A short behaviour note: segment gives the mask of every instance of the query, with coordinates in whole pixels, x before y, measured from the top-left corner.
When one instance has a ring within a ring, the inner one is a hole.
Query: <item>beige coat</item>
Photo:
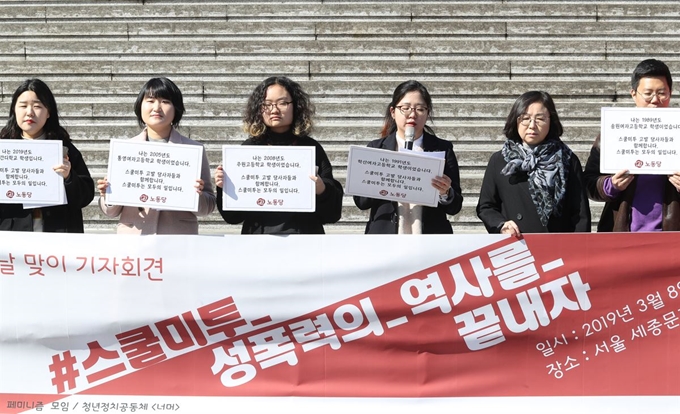
[[[186,211],[160,211],[155,209],[130,206],[107,205],[104,197],[100,197],[99,206],[102,212],[109,217],[120,217],[117,227],[117,234],[132,234],[141,235],[154,234],[198,234],[198,223],[197,216],[202,216],[210,214],[215,209],[216,201],[211,179],[208,159],[204,150],[201,171],[201,178],[204,182],[204,187],[199,197],[198,209],[197,213]],[[169,144],[203,145],[182,135],[173,129],[169,138]],[[147,134],[146,129],[140,134],[131,140],[147,141]]]

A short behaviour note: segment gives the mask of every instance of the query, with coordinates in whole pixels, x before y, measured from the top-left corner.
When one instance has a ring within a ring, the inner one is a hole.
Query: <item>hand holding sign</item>
[[[669,176],[669,181],[671,182],[678,192],[680,192],[680,172],[676,172]]]
[[[70,174],[71,168],[71,164],[69,160],[67,154],[64,158],[63,163],[59,165],[57,165],[53,167],[54,171],[58,173],[60,175],[65,179],[67,179]]]
[[[315,194],[318,195],[322,194],[325,190],[326,187],[325,184],[321,178],[318,174],[318,167],[316,167],[316,174],[314,175],[310,175],[310,179],[315,182]]]
[[[630,184],[633,181],[634,177],[628,170],[621,170],[612,176],[611,180],[612,184],[616,190],[620,191],[624,191]]]

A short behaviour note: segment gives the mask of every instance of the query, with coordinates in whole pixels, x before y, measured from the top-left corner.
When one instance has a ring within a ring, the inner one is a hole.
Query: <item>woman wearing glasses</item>
[[[312,212],[269,212],[227,211],[223,210],[223,197],[224,171],[220,165],[215,172],[215,179],[217,187],[217,204],[220,214],[227,223],[234,224],[243,223],[241,234],[324,234],[324,224],[337,222],[341,216],[343,189],[341,185],[333,176],[331,163],[321,145],[308,135],[312,128],[312,117],[315,110],[308,97],[299,84],[285,77],[270,77],[257,86],[249,97],[244,116],[243,129],[250,137],[241,145],[282,145],[315,147],[317,175],[309,178],[315,182],[316,202],[316,210]]]
[[[433,121],[433,110],[431,97],[425,86],[413,79],[399,85],[393,93],[392,100],[386,110],[381,138],[370,142],[367,147],[384,149],[393,151],[406,146],[405,130],[412,127],[415,131],[413,145],[413,151],[438,152],[445,152],[445,165],[443,175],[434,177],[431,184],[439,193],[439,202],[437,207],[431,207],[371,198],[355,196],[354,201],[357,207],[363,210],[370,209],[369,219],[365,230],[365,234],[449,234],[453,232],[447,215],[455,215],[461,210],[463,198],[461,191],[458,163],[451,143],[435,136],[432,128],[426,124],[428,120]]]
[[[598,226],[598,232],[680,231],[680,171],[667,177],[663,175],[634,175],[625,169],[612,175],[600,173],[600,136],[595,141],[586,164],[584,173],[588,196],[595,201],[606,202]],[[669,68],[664,62],[654,59],[647,59],[638,64],[631,77],[631,95],[637,108],[667,108],[670,104],[672,85],[672,78]]]
[[[484,176],[477,208],[477,214],[484,224],[489,233],[499,233],[519,236],[523,233],[564,232],[589,232],[591,224],[590,211],[582,176],[582,170],[579,158],[560,140],[563,130],[551,96],[546,92],[532,91],[523,94],[515,102],[509,114],[503,131],[507,139],[501,151],[494,153],[491,157]]]

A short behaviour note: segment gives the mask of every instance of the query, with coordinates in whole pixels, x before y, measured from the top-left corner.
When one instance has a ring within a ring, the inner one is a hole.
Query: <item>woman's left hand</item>
[[[315,182],[315,194],[318,195],[322,194],[325,190],[325,184],[322,179],[318,175],[314,175],[314,176],[310,175],[309,178]]]
[[[444,175],[442,176],[437,176],[432,179],[432,186],[438,191],[441,196],[443,196],[447,194],[451,185],[451,180],[448,176]]]
[[[200,194],[203,190],[204,186],[204,182],[202,179],[198,179],[197,178],[195,187],[197,192],[198,193]]]
[[[65,156],[62,164],[57,166],[53,167],[54,171],[61,175],[64,179],[68,179],[71,169],[71,164],[68,158],[68,156]]]

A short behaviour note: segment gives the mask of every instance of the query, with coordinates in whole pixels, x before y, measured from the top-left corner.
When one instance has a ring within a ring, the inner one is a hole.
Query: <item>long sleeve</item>
[[[115,205],[107,205],[106,202],[105,197],[100,197],[98,204],[102,212],[108,217],[117,217],[122,213],[123,206]]]
[[[248,212],[244,211],[227,211],[223,210],[223,189],[218,187],[216,197],[216,202],[217,208],[219,213],[226,223],[231,224],[239,224],[243,222],[246,218]]]
[[[379,200],[374,198],[359,196],[353,196],[354,204],[361,210],[366,210],[374,207],[379,203],[384,203],[384,200]],[[374,140],[368,143],[367,147],[372,148],[381,148],[384,141],[384,139],[377,139],[379,140]]]
[[[453,199],[449,203],[445,204],[439,203],[437,208],[443,209],[448,215],[454,215],[460,212],[462,208],[463,199],[460,181],[460,173],[456,155],[453,150],[452,144],[446,141],[447,147],[445,153],[446,160],[444,172],[451,180],[451,187],[453,195]]]
[[[64,181],[65,189],[67,198],[67,202],[70,208],[83,208],[89,205],[94,198],[94,182],[91,176],[88,168],[79,150],[70,142],[64,144],[69,148],[68,158],[71,164],[71,170],[69,176]]]
[[[344,192],[341,184],[333,177],[332,166],[330,161],[326,153],[319,143],[315,141],[317,165],[319,168],[318,174],[325,184],[325,190],[320,194],[316,196],[316,209],[315,213],[322,224],[334,223],[340,220],[342,211],[342,203]]]
[[[572,154],[570,171],[568,179],[569,181],[568,187],[570,204],[570,218],[575,232],[591,232],[591,214],[587,192],[583,176],[581,163],[577,156]]]
[[[216,205],[216,200],[215,191],[214,191],[210,173],[210,167],[206,152],[204,147],[201,171],[201,178],[204,183],[203,189],[199,196],[198,210],[196,214],[198,216],[204,216],[213,212]]]
[[[594,201],[603,202],[611,201],[613,200],[604,193],[604,183],[608,175],[602,174],[600,172],[600,137],[599,135],[595,140],[586,163],[583,175],[587,197]]]
[[[502,203],[496,179],[500,172],[497,163],[502,160],[500,151],[492,155],[486,168],[476,209],[477,214],[489,233],[499,233],[502,224],[508,220],[502,213]]]

